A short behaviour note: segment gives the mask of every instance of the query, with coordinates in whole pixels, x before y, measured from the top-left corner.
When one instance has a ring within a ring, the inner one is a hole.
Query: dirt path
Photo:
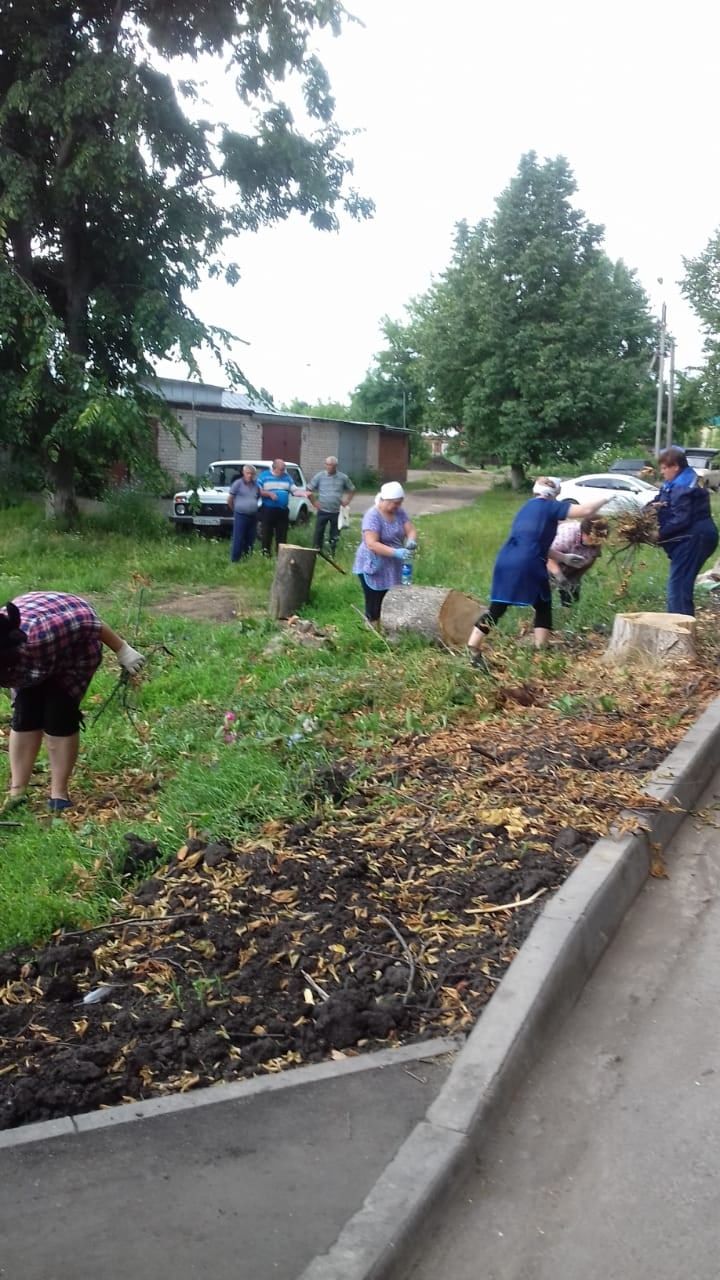
[[[493,479],[489,473],[479,471],[463,473],[436,473],[411,470],[408,474],[408,481],[413,482],[428,480],[428,488],[414,489],[406,494],[404,505],[411,517],[443,513],[471,504],[480,495],[492,487]],[[354,515],[363,514],[374,498],[374,492],[362,491],[354,496],[351,511]]]

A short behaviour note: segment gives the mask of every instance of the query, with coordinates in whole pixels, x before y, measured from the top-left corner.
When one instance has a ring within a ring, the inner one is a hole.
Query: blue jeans
[[[705,561],[718,546],[718,532],[712,520],[703,520],[687,538],[681,538],[667,550],[670,556],[670,573],[667,586],[667,608],[668,612],[694,616],[693,588],[695,579]]]
[[[257,524],[257,513],[247,514],[235,511],[234,515],[230,558],[233,563],[246,556],[252,552],[256,538]]]

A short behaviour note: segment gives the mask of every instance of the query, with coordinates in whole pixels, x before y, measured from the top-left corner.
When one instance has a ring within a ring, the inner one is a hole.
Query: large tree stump
[[[268,610],[271,617],[285,619],[296,613],[308,601],[317,556],[315,550],[290,544],[279,544],[275,575],[271,586]]]
[[[662,663],[679,658],[696,658],[695,637],[696,623],[693,617],[683,614],[642,612],[616,615],[610,640],[606,652],[606,657],[615,659],[642,658],[653,662]]]
[[[465,645],[483,605],[476,599],[459,591],[439,587],[399,586],[390,590],[383,601],[382,612],[382,624],[385,631],[392,634],[402,631],[412,631],[435,643],[441,641],[452,648]]]

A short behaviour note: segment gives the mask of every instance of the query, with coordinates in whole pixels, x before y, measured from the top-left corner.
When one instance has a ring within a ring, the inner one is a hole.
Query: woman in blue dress
[[[605,498],[582,504],[575,504],[568,500],[558,501],[559,484],[553,479],[541,476],[533,485],[533,497],[520,508],[515,517],[508,538],[498,554],[494,568],[489,607],[478,618],[468,640],[468,646],[473,665],[484,667],[485,663],[481,650],[484,638],[510,606],[531,606],[534,610],[534,642],[536,648],[544,647],[552,631],[551,592],[547,568],[548,553],[556,535],[558,523],[572,515],[573,520],[593,516],[607,502]]]

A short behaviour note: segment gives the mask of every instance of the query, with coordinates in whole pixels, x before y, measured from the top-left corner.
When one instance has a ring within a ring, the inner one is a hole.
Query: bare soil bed
[[[429,736],[412,735],[389,745],[384,756],[361,754],[316,774],[309,797],[315,815],[300,824],[269,823],[255,838],[234,848],[194,833],[166,867],[152,872],[159,851],[128,835],[124,869],[132,881],[117,921],[85,933],[59,933],[42,949],[0,956],[0,1128],[235,1079],[471,1028],[548,898],[622,809],[648,810],[642,777],[661,761],[716,690],[718,679],[673,672],[674,717],[669,725],[666,695],[647,687],[647,677],[628,678],[617,706],[604,711],[595,704],[571,716],[548,704],[556,691],[534,682],[487,693],[504,714],[487,720],[472,718]]]
[[[152,605],[152,612],[167,615],[175,615],[192,620],[231,622],[243,613],[241,591],[224,588],[212,588],[199,593],[184,593],[169,597],[165,600]]]

